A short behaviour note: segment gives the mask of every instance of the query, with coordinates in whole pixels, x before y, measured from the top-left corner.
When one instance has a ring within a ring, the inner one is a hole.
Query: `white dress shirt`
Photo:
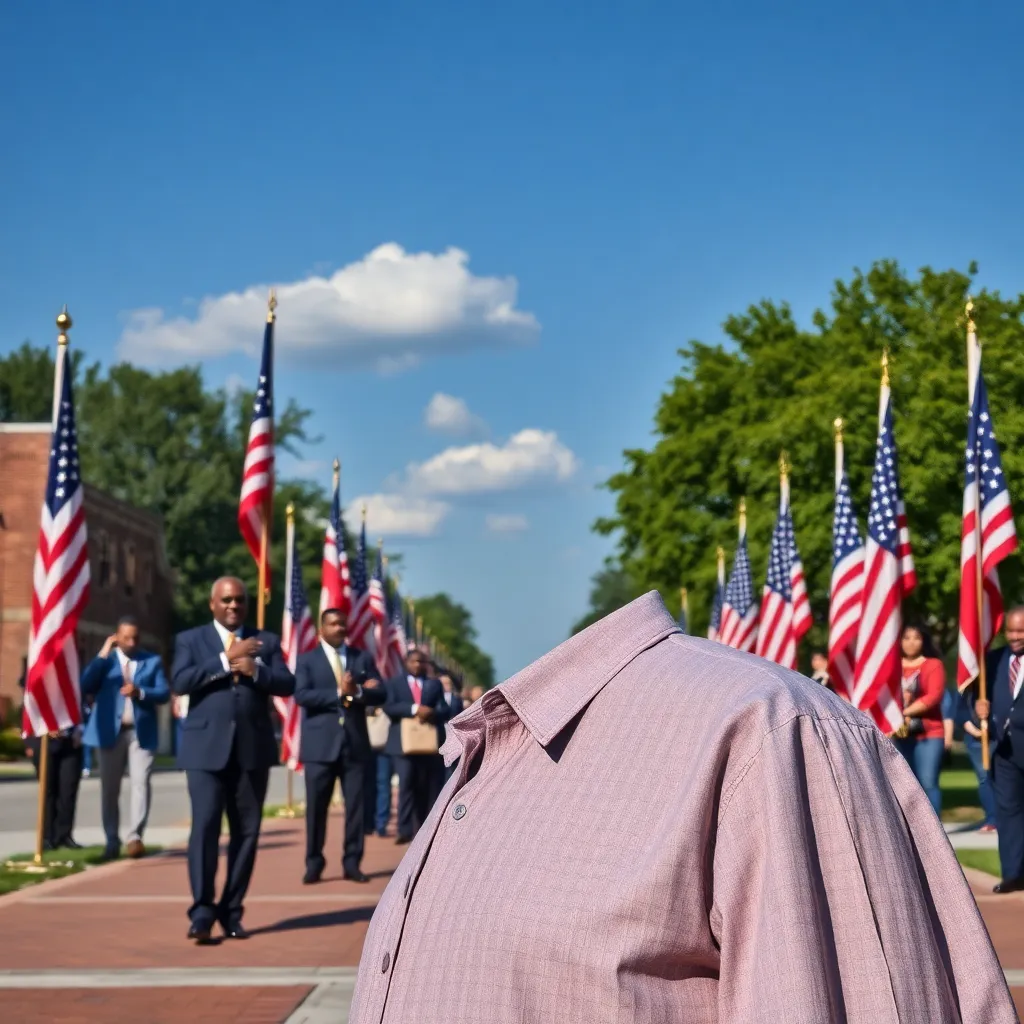
[[[227,654],[228,638],[233,635],[237,639],[241,639],[241,628],[233,631],[228,629],[214,619],[214,624],[225,651],[221,653],[221,661],[225,672],[230,672],[231,670]]]
[[[119,648],[115,650],[123,678],[134,683],[136,664],[135,660],[129,659]],[[131,697],[125,697],[122,715],[122,727],[134,727],[135,722],[134,715],[134,707]],[[138,699],[142,699],[142,691],[140,690]]]

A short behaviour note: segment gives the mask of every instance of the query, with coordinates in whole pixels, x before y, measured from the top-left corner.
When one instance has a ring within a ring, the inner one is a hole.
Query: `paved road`
[[[34,849],[38,793],[35,779],[16,779],[0,777],[0,858],[16,854]],[[152,807],[146,836],[152,844],[167,846],[180,842],[187,837],[190,813],[184,774],[176,771],[154,772]],[[85,845],[102,844],[104,840],[101,824],[99,779],[95,776],[82,781],[79,793],[75,834],[77,840]],[[283,768],[276,768],[272,770],[267,804],[282,804],[286,801],[287,771]],[[122,824],[128,819],[129,789],[127,778],[122,786],[121,805]],[[303,781],[297,777],[294,784],[294,796],[297,801],[303,798]]]

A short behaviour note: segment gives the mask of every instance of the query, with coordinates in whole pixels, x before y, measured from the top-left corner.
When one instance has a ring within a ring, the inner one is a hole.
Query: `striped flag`
[[[26,735],[39,736],[81,724],[79,673],[76,633],[79,618],[89,598],[90,570],[87,551],[87,533],[83,504],[84,492],[80,471],[71,368],[67,365],[66,336],[62,333],[56,364],[55,408],[46,486],[34,565],[31,619],[24,704],[23,728]]]
[[[245,457],[238,518],[241,533],[258,567],[263,559],[263,577],[266,588],[270,587],[269,542],[263,547],[264,530],[269,534],[274,478],[273,399],[273,338],[276,301],[272,297],[266,323],[260,371],[254,398],[253,412]]]
[[[348,622],[349,641],[352,646],[369,652],[373,652],[373,639],[372,630],[374,619],[371,611],[367,561],[365,510],[351,579],[351,611]]]
[[[326,530],[322,566],[322,582],[319,607],[321,616],[326,609],[338,609],[348,616],[351,610],[352,595],[347,550],[348,537],[343,517],[340,496],[340,479],[336,477],[330,517]]]
[[[719,641],[733,648],[750,652],[754,650],[757,638],[758,606],[754,598],[754,589],[747,545],[745,503],[741,501],[738,544],[731,573],[726,587],[722,608]]]
[[[707,635],[709,640],[718,640],[720,631],[722,611],[726,589],[725,566],[725,556],[723,547],[717,547],[717,577],[716,588],[712,606],[709,626]]]
[[[303,583],[301,567],[296,547],[294,523],[289,515],[286,542],[286,577],[288,584],[286,592],[281,635],[282,653],[290,671],[295,673],[299,656],[315,648],[317,641],[317,631],[312,619]],[[281,760],[294,770],[300,768],[299,759],[301,720],[301,710],[293,697],[275,697],[273,703],[282,721],[282,739]]]
[[[901,599],[916,584],[904,505],[899,480],[887,357],[883,357],[883,372],[880,392],[879,423],[864,560],[863,606],[858,632],[854,678],[853,703],[872,717],[878,727],[889,736],[903,723],[902,702],[900,633]]]
[[[987,391],[981,367],[981,354],[972,319],[969,323],[968,345],[969,385],[971,402],[969,411],[963,504],[961,563],[960,620],[958,650],[957,685],[962,691],[978,676],[980,659],[1002,625],[1004,607],[997,568],[1000,562],[1017,549],[1017,538],[1009,493],[989,410]],[[983,581],[979,603],[979,580]],[[980,547],[982,564],[977,561]]]
[[[853,696],[855,656],[858,628],[862,610],[864,555],[864,547],[858,528],[848,477],[845,470],[842,431],[842,421],[836,421],[836,447],[835,498],[833,528],[833,565],[830,590],[828,653],[829,673],[834,691],[849,702]]]
[[[763,592],[760,617],[761,621],[756,650],[757,654],[784,667],[795,670],[797,663],[797,645],[813,623],[802,566],[796,545],[790,505],[790,492],[788,470],[783,460],[780,481],[780,505],[772,539],[766,583]]]
[[[378,547],[376,565],[369,584],[369,609],[372,620],[373,653],[378,672],[384,677],[387,669],[388,649],[388,640],[387,635],[389,624],[386,595],[383,579],[383,562],[382,543]]]
[[[397,587],[388,595],[389,619],[387,638],[387,646],[388,654],[385,678],[390,678],[402,674],[408,645],[401,600]]]

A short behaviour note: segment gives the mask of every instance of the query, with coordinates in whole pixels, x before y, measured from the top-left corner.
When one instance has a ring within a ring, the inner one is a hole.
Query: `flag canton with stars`
[[[787,603],[792,601],[792,591],[791,570],[795,557],[793,523],[787,507],[779,515],[773,536],[766,583],[768,587],[780,595]]]
[[[744,613],[753,603],[753,583],[745,537],[737,549],[733,573],[726,590],[725,601],[734,609]]]
[[[353,595],[358,597],[365,593],[368,586],[366,562],[366,533],[364,524],[361,531],[355,563],[352,569],[351,583]]]
[[[862,546],[862,542],[857,525],[848,477],[844,470],[835,501],[835,514],[833,526],[833,546],[834,566],[838,565],[842,560]]]
[[[51,517],[55,518],[60,511],[75,495],[80,485],[79,459],[76,421],[73,403],[70,365],[67,366],[63,375],[60,404],[57,423],[53,434],[46,493],[46,502]]]
[[[966,455],[966,477],[968,486],[978,480],[980,470],[980,502],[983,506],[1006,489],[999,448],[995,437],[988,406],[987,389],[979,369],[974,401],[969,413],[969,437]]]
[[[898,548],[899,536],[897,517],[899,498],[899,487],[895,444],[894,440],[891,402],[887,402],[880,432],[877,440],[875,465],[872,478],[871,505],[867,521],[869,536],[895,556]]]
[[[271,417],[273,405],[272,389],[272,347],[271,338],[272,324],[267,324],[266,333],[257,388],[254,399],[253,410],[253,421]]]
[[[297,558],[293,558],[289,595],[290,599],[289,608],[293,622],[298,625],[307,609],[307,604],[303,582],[301,567]]]

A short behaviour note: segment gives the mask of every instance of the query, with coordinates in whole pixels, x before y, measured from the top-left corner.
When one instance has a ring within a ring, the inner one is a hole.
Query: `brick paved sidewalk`
[[[302,820],[266,822],[245,916],[252,939],[202,948],[185,941],[189,896],[183,850],[139,862],[121,862],[0,898],[0,1016],[5,1024],[116,1024],[121,1020],[157,1024],[212,1020],[274,1024],[285,1021],[344,1023],[366,927],[381,893],[405,850],[390,839],[368,838],[364,869],[373,879],[366,887],[340,879],[341,814],[332,812],[327,853],[334,862],[318,887],[302,887],[304,828]],[[1024,893],[999,898],[991,893],[992,878],[970,870],[968,875],[1020,1009],[1024,1013]]]

